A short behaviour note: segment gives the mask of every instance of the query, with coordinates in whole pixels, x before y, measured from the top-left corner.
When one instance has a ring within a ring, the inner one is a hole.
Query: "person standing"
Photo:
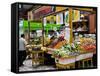
[[[19,67],[23,65],[23,62],[26,58],[26,49],[27,41],[25,39],[25,35],[23,34],[21,34],[21,36],[19,40],[19,46],[18,59]]]

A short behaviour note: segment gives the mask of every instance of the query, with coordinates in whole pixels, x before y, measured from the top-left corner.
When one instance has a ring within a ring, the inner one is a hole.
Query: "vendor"
[[[54,36],[53,31],[54,30],[50,30],[50,31],[48,35],[49,40],[50,39]]]
[[[57,30],[51,30],[48,36],[49,40],[50,39],[54,36],[55,37],[59,37],[59,34]]]
[[[19,40],[19,46],[18,57],[19,67],[23,65],[23,62],[26,58],[26,50],[27,40],[26,42],[24,34],[21,34],[21,36]]]

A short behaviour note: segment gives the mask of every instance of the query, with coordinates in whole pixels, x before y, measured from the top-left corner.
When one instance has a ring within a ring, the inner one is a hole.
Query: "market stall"
[[[30,39],[30,43],[27,47],[27,48],[30,52],[32,55],[32,62],[33,66],[38,65],[44,64],[47,65],[54,65],[56,69],[68,69],[83,68],[87,68],[92,67],[94,66],[93,61],[93,57],[96,53],[96,28],[95,17],[96,19],[95,10],[92,8],[84,8],[66,7],[55,7],[55,11],[47,13],[44,15],[39,17],[42,19],[42,22],[38,23],[32,23],[32,21],[28,21],[30,22],[30,25],[29,30],[33,30],[34,29],[37,35],[33,37],[36,37],[32,39]],[[92,24],[91,25],[91,20],[94,23]],[[33,27],[31,26],[34,25]],[[25,28],[24,29],[25,31]]]
[[[45,40],[44,41],[44,47],[48,48],[46,49],[48,54],[51,54],[51,57],[55,58],[56,67],[62,69],[67,69],[67,68],[71,69],[71,68],[73,69],[83,67],[81,68],[86,68],[87,65],[87,68],[92,67],[93,67],[93,60],[92,60],[94,53],[95,55],[96,49],[96,44],[95,35],[95,31],[93,31],[93,29],[91,34],[90,26],[95,28],[95,24],[94,25],[90,25],[92,24],[88,22],[90,21],[91,23],[90,16],[92,16],[96,13],[95,12],[93,9],[89,8],[90,9],[84,8],[78,8],[68,7],[68,8],[54,12],[55,13],[50,13],[50,14],[43,17],[43,21],[45,22],[43,25],[43,26],[45,25],[46,27],[46,19],[48,22],[48,18],[50,20],[49,18],[51,17],[55,23],[55,15],[56,17],[56,24],[64,25],[63,28],[64,29],[58,29],[53,28],[54,32],[57,31],[61,32],[59,33],[61,34],[57,37],[54,36],[51,40],[51,42],[47,47],[45,43],[49,43]],[[80,61],[82,61],[81,65],[77,65],[79,66],[78,67],[74,67],[76,66],[76,62],[78,62],[78,64],[80,64]],[[95,19],[94,16],[93,19]],[[95,20],[93,21],[95,22]]]

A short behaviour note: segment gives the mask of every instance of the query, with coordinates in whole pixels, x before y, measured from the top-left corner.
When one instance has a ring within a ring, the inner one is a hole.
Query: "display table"
[[[44,64],[44,51],[39,48],[43,45],[27,45],[27,50],[31,53],[32,57],[32,66],[34,67],[39,65]],[[34,51],[34,49],[35,49],[35,50]],[[40,50],[37,50],[38,49]]]
[[[60,69],[74,69],[75,67],[75,62],[80,61],[82,61],[82,67],[85,68],[85,65],[89,66],[90,67],[92,67],[93,63],[92,62],[93,52],[84,52],[86,53],[82,53],[76,56],[71,56],[64,58],[55,58],[56,67]],[[88,61],[90,61],[90,66],[88,63]],[[79,64],[78,67],[80,67],[80,63],[77,64]],[[86,63],[86,64],[85,64],[85,63]]]
[[[78,55],[72,56],[69,55],[63,58],[55,57],[54,56],[55,60],[56,66],[58,69],[74,69],[75,67],[75,63],[78,62],[78,66],[80,69],[80,65],[81,63],[83,68],[86,66],[84,65],[92,66],[92,62],[93,64],[92,59],[94,52],[95,51],[80,51],[80,53]],[[31,51],[32,55],[32,65],[35,66],[42,64],[44,64],[44,52],[52,55],[53,51],[57,50],[56,49],[48,48],[43,49],[46,51],[41,50],[37,51],[32,50],[34,51]],[[88,61],[89,61],[91,65],[88,65]],[[82,63],[79,62],[82,61]]]
[[[32,55],[32,64],[33,68],[35,66],[41,65],[39,64],[44,64],[44,51],[40,51],[42,50],[38,51],[31,51]]]
[[[79,61],[85,59],[94,57],[93,56],[93,52],[87,52],[83,53],[79,54],[81,55],[76,56],[76,61]]]
[[[59,69],[69,69],[73,68],[74,70],[75,66],[75,63],[76,59],[75,58],[77,57],[73,56],[69,57],[71,56],[64,58],[55,58],[56,67]]]

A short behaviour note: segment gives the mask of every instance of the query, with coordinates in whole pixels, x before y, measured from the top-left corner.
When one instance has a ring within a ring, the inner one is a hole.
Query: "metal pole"
[[[28,21],[28,41],[30,44],[30,21]]]
[[[43,38],[42,43],[43,47],[44,45],[44,32],[45,34],[44,29],[44,17],[42,17],[42,40]]]

